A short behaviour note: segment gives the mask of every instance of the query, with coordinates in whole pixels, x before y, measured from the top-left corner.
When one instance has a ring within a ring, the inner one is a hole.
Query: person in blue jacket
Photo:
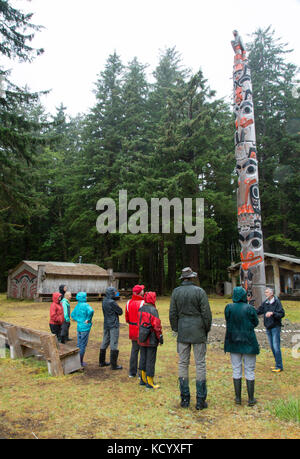
[[[94,312],[93,308],[87,303],[87,296],[86,292],[80,292],[76,295],[76,299],[78,302],[71,314],[72,319],[77,322],[77,344],[80,350],[80,360],[83,367],[87,365],[83,361],[83,359],[88,341],[89,335],[92,325],[92,319]]]

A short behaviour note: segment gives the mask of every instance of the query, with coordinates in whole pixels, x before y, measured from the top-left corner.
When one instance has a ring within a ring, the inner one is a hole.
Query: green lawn
[[[294,413],[299,405],[299,369],[300,359],[294,358],[290,349],[282,349],[285,371],[274,375],[269,368],[274,362],[269,350],[263,349],[257,359],[256,376],[256,389],[257,405],[251,408],[247,406],[246,388],[243,383],[243,405],[237,407],[233,402],[232,372],[229,355],[223,353],[221,342],[208,345],[207,360],[208,409],[199,412],[195,408],[195,367],[192,357],[190,369],[191,405],[187,410],[181,408],[178,387],[176,341],[171,332],[168,321],[169,297],[158,298],[158,307],[164,331],[164,345],[158,348],[155,380],[162,386],[156,391],[147,390],[138,385],[138,379],[128,379],[130,344],[128,337],[128,329],[123,315],[121,319],[119,348],[120,352],[119,363],[123,364],[123,370],[113,372],[109,367],[101,368],[97,365],[103,325],[101,303],[90,303],[96,309],[86,355],[87,370],[57,378],[49,376],[44,362],[28,359],[12,360],[8,357],[0,359],[0,437],[13,438],[120,438],[187,439],[210,438],[300,438],[300,428],[297,416],[287,415],[282,417],[282,412]],[[0,318],[6,321],[48,331],[49,303],[8,301],[3,294],[0,298]],[[300,322],[300,303],[284,302],[288,320]],[[214,318],[223,317],[224,306],[229,300],[210,298]],[[76,340],[76,329],[72,323],[70,335]]]

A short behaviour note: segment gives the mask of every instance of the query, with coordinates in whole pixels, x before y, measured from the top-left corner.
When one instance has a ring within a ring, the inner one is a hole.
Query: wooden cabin
[[[113,286],[119,289],[123,283],[123,291],[126,284],[128,292],[138,280],[139,276],[134,273],[114,273],[112,269],[105,269],[95,264],[74,263],[50,261],[46,262],[42,261],[31,261],[23,260],[13,269],[9,271],[7,286],[7,298],[32,299],[39,301],[51,301],[53,292],[58,291],[61,284],[67,285],[69,291],[71,291],[74,299],[79,291],[87,292],[87,298],[96,300],[102,297],[107,287]]]
[[[300,258],[289,255],[281,255],[265,252],[264,254],[265,264],[266,286],[273,288],[275,295],[283,299],[295,299],[300,300]],[[231,283],[232,289],[239,283],[240,262],[231,265],[227,269]]]

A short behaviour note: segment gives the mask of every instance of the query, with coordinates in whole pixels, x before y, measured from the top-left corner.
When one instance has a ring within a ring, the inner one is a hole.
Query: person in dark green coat
[[[207,336],[210,330],[212,321],[212,316],[208,299],[204,290],[193,283],[193,279],[197,278],[197,273],[193,272],[191,268],[187,267],[182,270],[181,278],[182,284],[173,290],[171,300],[169,315],[169,319],[172,330],[177,334],[177,351],[179,355],[179,382],[182,407],[188,407],[190,402],[189,377],[189,369],[191,349],[193,346],[196,370],[196,398],[197,400],[196,409],[201,410],[207,407],[206,399],[207,395],[206,372],[206,350]]]
[[[241,405],[242,371],[242,365],[244,362],[244,372],[247,386],[248,398],[248,405],[252,407],[256,402],[254,394],[256,355],[259,354],[259,346],[254,329],[259,323],[258,317],[255,308],[251,305],[247,303],[247,294],[245,289],[241,287],[235,287],[233,291],[233,303],[227,304],[225,308],[226,330],[224,347],[224,351],[230,353],[233,372],[233,380],[235,392],[235,402]]]

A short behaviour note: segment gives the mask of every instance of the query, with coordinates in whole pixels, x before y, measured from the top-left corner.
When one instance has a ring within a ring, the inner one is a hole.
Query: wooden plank
[[[60,359],[57,343],[57,339],[55,335],[49,334],[49,336],[45,336],[41,338],[43,342],[43,347],[45,358],[47,355],[47,359],[50,364],[50,374],[53,376],[61,376],[64,374],[62,365]]]
[[[23,352],[22,347],[19,341],[17,333],[17,328],[16,326],[12,326],[7,329],[7,333],[8,343],[10,347],[11,354],[11,358],[14,359],[19,358],[23,358]]]
[[[51,358],[51,354],[49,348],[48,337],[44,336],[45,337],[41,337],[41,351],[47,361],[50,361]]]
[[[63,368],[64,374],[68,374],[79,370],[83,368],[82,367],[80,360],[79,348],[76,353],[69,354],[62,357],[61,358],[61,363]]]
[[[78,353],[79,352],[79,348],[77,346],[71,345],[66,344],[58,343],[58,346],[59,354],[61,357]]]
[[[43,347],[41,342],[37,343],[35,342],[31,342],[27,340],[19,339],[19,341],[20,345],[29,349],[31,349],[37,351],[41,351],[42,353]]]
[[[0,333],[6,336],[7,334],[7,330],[8,328],[13,326],[14,325],[3,321],[0,321]]]

